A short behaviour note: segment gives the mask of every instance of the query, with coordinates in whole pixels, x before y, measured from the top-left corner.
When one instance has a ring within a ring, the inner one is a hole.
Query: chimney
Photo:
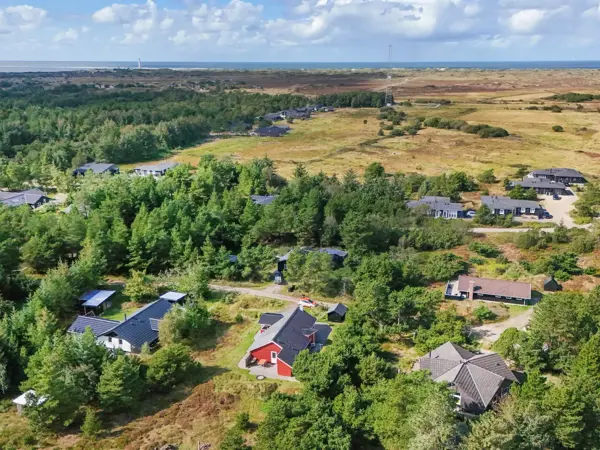
[[[123,321],[126,321],[127,320],[127,316],[125,312]]]
[[[474,293],[475,283],[472,279],[470,282],[469,280],[469,285],[468,296],[469,300],[473,300],[474,296]]]
[[[300,303],[298,307],[300,311],[304,311],[304,306],[301,304]]]

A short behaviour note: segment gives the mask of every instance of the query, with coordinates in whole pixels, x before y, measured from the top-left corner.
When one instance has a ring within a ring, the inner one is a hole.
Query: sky
[[[388,45],[394,45],[393,61],[473,61],[600,60],[600,0],[208,0],[142,0],[113,3],[102,0],[20,0],[0,0],[0,60],[119,61],[141,61],[316,62],[354,62],[387,61]]]

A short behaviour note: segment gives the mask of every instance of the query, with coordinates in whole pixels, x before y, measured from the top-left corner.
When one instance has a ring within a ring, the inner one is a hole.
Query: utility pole
[[[386,106],[393,106],[392,83],[392,67],[393,49],[392,45],[388,45],[388,63],[387,80],[387,84],[385,96],[385,102]]]

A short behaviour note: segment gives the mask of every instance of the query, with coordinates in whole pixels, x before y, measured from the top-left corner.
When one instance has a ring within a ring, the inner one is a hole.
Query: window
[[[122,345],[123,343],[122,339],[119,339],[119,345]]]
[[[111,343],[112,342],[112,338],[110,337],[108,337],[108,342]]]

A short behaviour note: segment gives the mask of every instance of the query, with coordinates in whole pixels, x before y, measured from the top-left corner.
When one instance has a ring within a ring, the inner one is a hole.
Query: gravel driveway
[[[578,198],[574,193],[573,195],[564,195],[558,200],[553,200],[552,195],[539,195],[539,197],[543,206],[553,217],[553,219],[542,220],[541,222],[548,221],[559,223],[562,221],[567,228],[588,228],[592,225],[576,225],[570,213],[574,208],[574,204]]]

